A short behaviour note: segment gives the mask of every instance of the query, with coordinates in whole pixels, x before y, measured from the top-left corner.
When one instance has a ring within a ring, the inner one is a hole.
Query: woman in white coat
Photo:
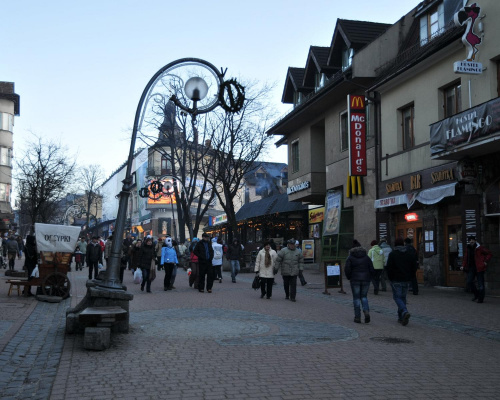
[[[255,268],[255,272],[259,275],[260,279],[261,289],[261,298],[264,298],[267,294],[267,299],[270,299],[272,295],[272,289],[274,281],[274,274],[273,270],[276,262],[277,254],[275,250],[271,249],[270,243],[266,241],[263,248],[259,252],[256,259]]]

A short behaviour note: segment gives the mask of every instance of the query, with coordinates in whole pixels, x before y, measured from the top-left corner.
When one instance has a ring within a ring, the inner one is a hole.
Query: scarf
[[[270,252],[269,250],[265,250],[265,266],[267,267],[271,266],[272,261],[271,260]]]

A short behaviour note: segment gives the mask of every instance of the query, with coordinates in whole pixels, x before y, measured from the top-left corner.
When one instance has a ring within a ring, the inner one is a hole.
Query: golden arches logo
[[[352,96],[351,99],[351,109],[364,109],[365,106],[364,101],[364,97],[362,96]]]

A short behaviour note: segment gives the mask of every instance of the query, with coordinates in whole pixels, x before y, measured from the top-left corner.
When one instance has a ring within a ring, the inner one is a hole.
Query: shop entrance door
[[[402,238],[404,239],[409,237],[412,241],[412,245],[417,250],[418,260],[421,260],[420,254],[422,239],[422,226],[420,222],[407,222],[397,224],[396,229],[396,237]],[[416,274],[418,283],[424,283],[423,272],[423,265],[418,264],[418,268]]]
[[[446,220],[445,243],[445,253],[444,258],[445,264],[446,285],[452,287],[465,287],[466,279],[466,275],[459,269],[462,265],[463,250],[461,217],[451,217]]]

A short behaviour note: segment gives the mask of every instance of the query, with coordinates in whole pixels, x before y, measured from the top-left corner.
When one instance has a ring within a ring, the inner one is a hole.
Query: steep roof
[[[307,58],[303,82],[304,87],[315,87],[315,78],[316,74],[321,73],[327,73],[329,77],[333,74],[334,70],[327,65],[328,58],[330,47],[311,46]]]
[[[300,90],[302,87],[305,72],[305,68],[289,67],[287,72],[282,99],[282,103],[293,103],[293,97],[295,92]]]

